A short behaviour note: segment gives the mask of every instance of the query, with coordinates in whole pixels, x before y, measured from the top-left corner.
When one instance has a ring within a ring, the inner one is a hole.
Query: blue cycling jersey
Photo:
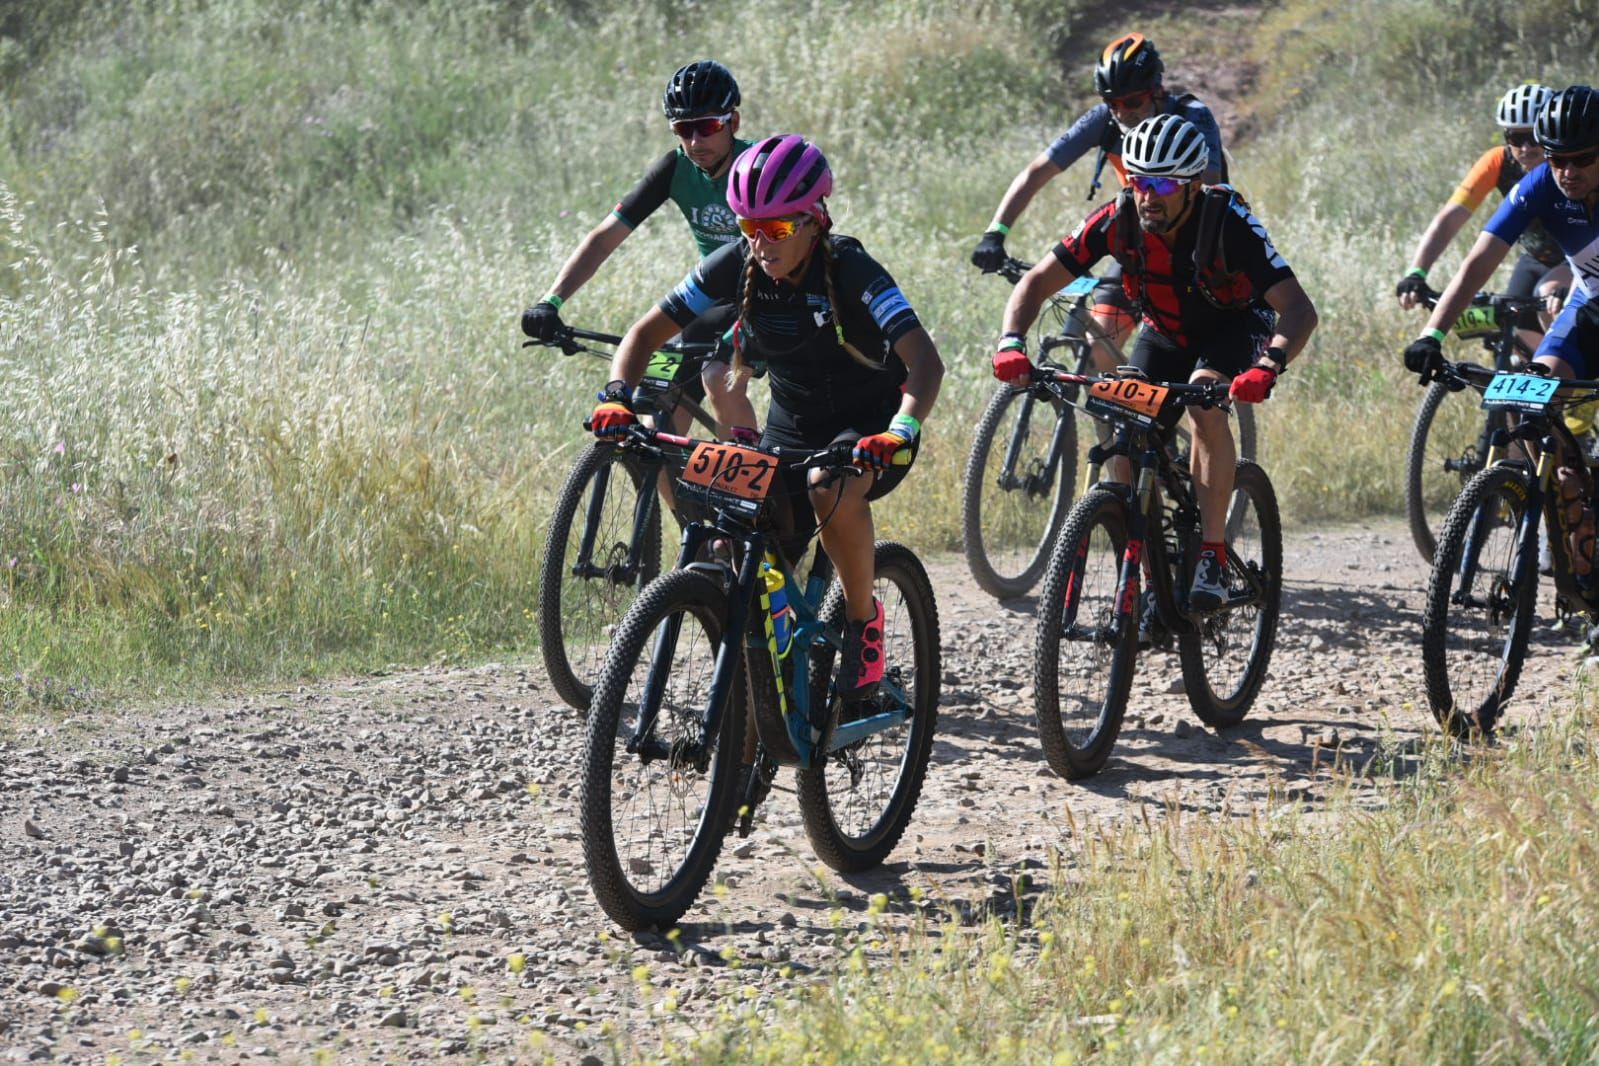
[[[1499,207],[1486,226],[1486,231],[1513,245],[1534,218],[1540,221],[1571,264],[1578,284],[1586,298],[1599,294],[1599,218],[1582,203],[1566,197],[1559,189],[1547,164],[1541,164],[1519,181]]]
[[[1578,378],[1592,378],[1599,369],[1599,355],[1585,330],[1579,327],[1578,315],[1584,305],[1599,292],[1599,219],[1584,203],[1570,199],[1560,191],[1547,164],[1540,165],[1518,182],[1487,224],[1486,231],[1513,245],[1533,219],[1539,219],[1572,266],[1575,282],[1564,308],[1542,339],[1535,355],[1557,357],[1570,365]]]

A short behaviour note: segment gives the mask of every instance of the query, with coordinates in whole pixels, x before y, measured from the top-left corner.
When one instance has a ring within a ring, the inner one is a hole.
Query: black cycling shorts
[[[769,408],[761,443],[784,447],[820,450],[831,444],[883,432],[899,409],[899,395],[896,390],[880,410],[851,418],[826,419],[819,423],[808,423],[802,430],[793,414],[775,403]],[[785,489],[778,501],[778,535],[783,554],[791,561],[797,561],[818,529],[817,518],[809,497],[808,470],[784,469],[780,474]],[[907,464],[888,467],[876,474],[875,482],[867,495],[868,502],[885,496],[902,482],[914,464],[920,439],[907,446],[911,458]]]
[[[1157,383],[1188,382],[1198,369],[1211,369],[1229,379],[1249,368],[1257,357],[1263,353],[1275,327],[1276,313],[1269,309],[1251,309],[1236,316],[1236,321],[1185,348],[1178,346],[1167,337],[1146,326],[1139,332],[1128,358],[1128,363],[1144,371],[1149,380]],[[1162,425],[1175,425],[1184,409],[1174,406],[1161,417]]]

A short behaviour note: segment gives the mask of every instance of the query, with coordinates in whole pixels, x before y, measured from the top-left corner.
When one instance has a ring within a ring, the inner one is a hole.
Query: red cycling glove
[[[1262,402],[1268,398],[1279,373],[1261,365],[1257,365],[1232,379],[1229,392],[1231,397],[1241,402],[1253,404]]]
[[[1026,383],[1032,374],[1033,367],[1025,351],[1019,348],[1009,348],[996,351],[992,359],[994,377],[1002,381],[1014,385]]]

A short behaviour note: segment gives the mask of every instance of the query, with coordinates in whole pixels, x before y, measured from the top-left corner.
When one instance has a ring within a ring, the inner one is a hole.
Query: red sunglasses
[[[712,136],[722,131],[730,122],[732,115],[728,113],[723,115],[673,121],[669,124],[674,133],[680,138],[686,140],[693,136],[704,138]]]

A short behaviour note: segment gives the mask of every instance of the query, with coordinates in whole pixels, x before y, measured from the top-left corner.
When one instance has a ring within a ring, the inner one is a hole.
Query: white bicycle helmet
[[[1208,162],[1208,151],[1203,135],[1194,125],[1173,114],[1160,114],[1142,121],[1124,136],[1122,147],[1123,161],[1128,173],[1147,176],[1191,178],[1202,174]]]
[[[1540,111],[1553,95],[1553,90],[1540,84],[1527,83],[1514,87],[1502,97],[1497,106],[1496,121],[1501,128],[1529,129],[1533,126]]]

